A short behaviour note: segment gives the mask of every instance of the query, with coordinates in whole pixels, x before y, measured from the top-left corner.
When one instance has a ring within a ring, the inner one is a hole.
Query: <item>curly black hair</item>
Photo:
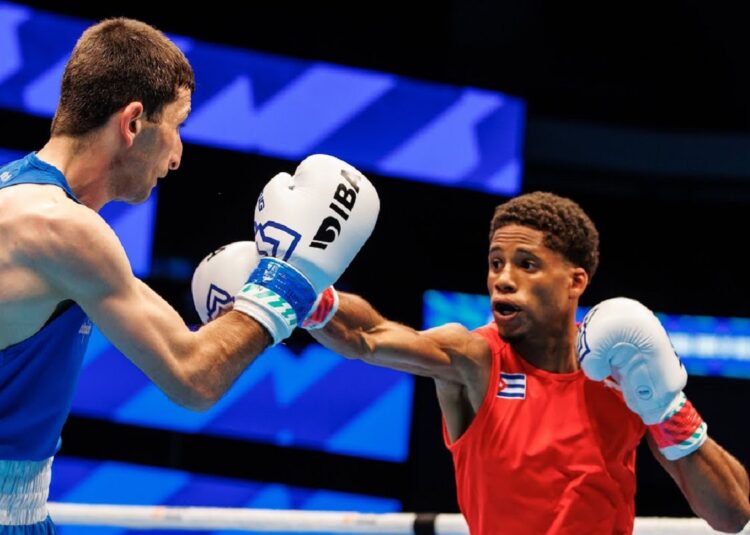
[[[559,253],[566,259],[575,265],[583,268],[587,273],[589,278],[593,278],[599,263],[599,234],[593,222],[578,204],[570,199],[546,192],[534,192],[516,197],[496,207],[490,228],[490,240],[498,228],[508,225],[520,225],[544,232],[544,245],[550,249]]]

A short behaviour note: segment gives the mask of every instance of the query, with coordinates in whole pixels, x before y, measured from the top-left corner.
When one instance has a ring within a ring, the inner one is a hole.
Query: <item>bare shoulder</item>
[[[444,325],[423,331],[423,335],[429,337],[450,354],[455,364],[459,368],[469,370],[480,368],[488,368],[491,361],[491,349],[487,341],[480,335],[457,323],[449,323]]]
[[[435,337],[450,345],[448,349],[460,380],[448,380],[435,376],[435,383],[437,395],[451,441],[454,441],[464,433],[481,406],[489,385],[492,363],[492,351],[487,339],[459,324],[448,324],[425,333]]]
[[[0,220],[0,232],[14,236],[15,246],[13,253],[15,262],[32,270],[52,283],[61,282],[64,288],[69,285],[80,288],[95,284],[108,276],[116,275],[124,269],[129,270],[126,256],[117,237],[107,223],[94,211],[69,199],[59,188],[34,185],[19,185],[9,189],[13,194],[0,200],[0,205],[11,203],[19,207],[6,213]],[[68,298],[76,298],[75,293],[64,292]]]

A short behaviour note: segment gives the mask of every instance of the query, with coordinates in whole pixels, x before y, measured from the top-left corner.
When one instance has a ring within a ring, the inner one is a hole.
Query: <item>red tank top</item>
[[[530,535],[631,534],[633,529],[635,484],[635,450],[646,429],[639,417],[628,409],[620,393],[602,383],[589,380],[581,371],[559,374],[538,369],[527,362],[500,339],[495,324],[490,324],[477,330],[489,343],[492,350],[492,367],[490,385],[481,406],[470,426],[456,442],[451,445],[444,425],[444,439],[454,459],[459,506],[468,523],[472,535]]]

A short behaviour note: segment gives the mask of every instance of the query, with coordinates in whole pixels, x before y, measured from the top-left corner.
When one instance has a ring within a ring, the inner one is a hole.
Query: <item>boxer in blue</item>
[[[353,167],[330,156],[314,155],[302,162],[293,176],[282,173],[273,179],[280,187],[273,206],[305,214],[320,214],[328,210],[332,199],[355,180],[358,196],[343,224],[346,237],[329,236],[320,218],[300,218],[285,230],[298,238],[281,259],[269,258],[260,263],[234,298],[234,310],[193,333],[170,305],[134,276],[120,242],[96,211],[110,201],[143,202],[159,179],[179,167],[183,149],[179,129],[189,114],[195,77],[186,57],[167,37],[147,24],[129,19],[109,19],[91,27],[82,34],[65,69],[60,98],[47,144],[38,152],[0,168],[0,532],[47,533],[55,531],[46,509],[52,459],[57,450],[61,429],[69,411],[92,322],[175,402],[198,411],[212,406],[262,350],[288,336],[313,308],[318,294],[337,279],[372,231],[380,205],[373,187]],[[277,231],[275,211],[267,209],[264,224],[269,235]]]

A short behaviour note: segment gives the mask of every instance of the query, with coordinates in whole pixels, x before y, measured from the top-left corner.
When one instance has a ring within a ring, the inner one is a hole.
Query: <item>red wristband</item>
[[[321,293],[312,310],[302,323],[302,327],[306,329],[319,329],[325,326],[335,313],[338,307],[338,296],[333,286],[330,286]]]
[[[680,397],[676,408],[660,423],[647,426],[650,432],[660,450],[668,459],[673,460],[684,456],[698,448],[705,440],[707,427],[698,412],[684,394],[680,392]]]

